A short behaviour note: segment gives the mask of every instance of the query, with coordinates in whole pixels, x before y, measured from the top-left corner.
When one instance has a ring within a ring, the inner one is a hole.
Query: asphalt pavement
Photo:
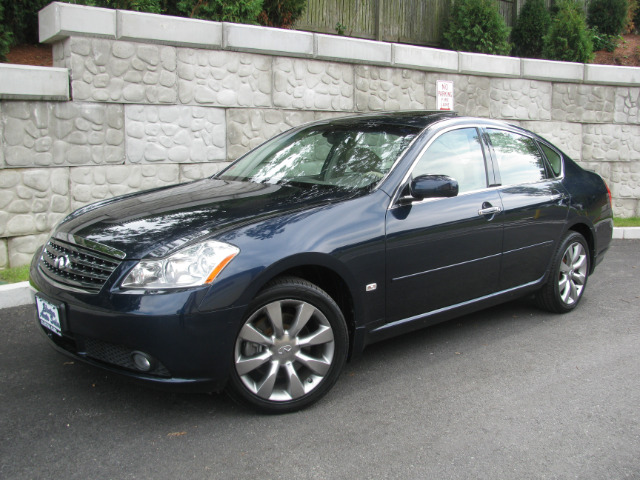
[[[568,315],[554,315],[537,310],[527,298],[368,347],[362,358],[349,364],[333,390],[317,404],[301,412],[279,416],[260,415],[236,405],[224,395],[169,393],[150,389],[74,361],[52,350],[38,332],[33,305],[0,310],[0,479],[190,479],[203,478],[334,479],[353,478],[408,479],[640,479],[640,240],[617,240],[590,280],[580,306]]]

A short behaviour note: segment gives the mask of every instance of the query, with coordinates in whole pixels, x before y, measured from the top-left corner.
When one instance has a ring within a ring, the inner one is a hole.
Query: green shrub
[[[263,0],[180,0],[177,4],[177,8],[182,15],[188,17],[208,20],[234,22],[237,23],[257,23],[257,17],[262,12]]]
[[[596,51],[605,50],[608,52],[614,52],[618,45],[621,37],[617,35],[611,35],[600,33],[596,27],[592,28],[593,44],[593,50]]]
[[[526,0],[514,27],[511,34],[511,40],[514,46],[514,52],[517,56],[533,58],[541,58],[543,47],[543,38],[549,29],[551,22],[551,16],[545,5],[544,0]]]
[[[447,25],[443,34],[445,48],[462,51],[491,54],[508,55],[511,49],[508,39],[509,35],[509,30],[498,9],[497,3],[492,0],[455,0]]]
[[[558,4],[558,9],[553,19],[548,34],[544,36],[543,57],[547,59],[575,62],[588,63],[593,59],[593,45],[592,34],[587,27],[585,19],[580,6],[572,0],[561,0]]]
[[[5,29],[4,24],[4,9],[2,4],[0,2],[0,62],[6,62],[6,55],[8,52],[11,45],[12,37],[11,32]]]
[[[628,0],[591,0],[588,7],[588,24],[592,27],[597,27],[599,32],[610,35],[618,35],[622,33],[627,23],[627,16],[629,7]]]
[[[4,28],[12,33],[12,39],[14,44],[29,43],[33,44],[38,42],[38,11],[51,2],[51,0],[23,0],[19,1],[13,0],[0,0],[0,5],[4,6],[4,20],[3,22]]]
[[[263,25],[282,28],[292,28],[294,23],[303,13],[307,5],[307,0],[264,0],[263,5],[263,9],[258,18],[259,23]]]

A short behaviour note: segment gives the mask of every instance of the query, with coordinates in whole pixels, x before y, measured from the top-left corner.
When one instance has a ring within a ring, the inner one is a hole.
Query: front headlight
[[[156,259],[142,260],[134,267],[121,284],[121,288],[144,289],[164,289],[190,287],[211,283],[223,269],[240,251],[236,246],[216,241],[206,241],[201,243],[185,248],[163,259]]]

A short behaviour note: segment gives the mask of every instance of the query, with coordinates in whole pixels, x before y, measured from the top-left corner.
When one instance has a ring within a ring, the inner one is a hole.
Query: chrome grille
[[[110,275],[121,263],[121,259],[97,251],[80,244],[68,242],[52,237],[44,247],[39,265],[44,274],[59,284],[76,289],[96,294],[106,282]]]

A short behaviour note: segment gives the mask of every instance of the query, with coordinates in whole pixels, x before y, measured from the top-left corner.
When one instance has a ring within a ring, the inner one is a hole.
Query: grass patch
[[[614,217],[614,226],[617,227],[640,227],[640,217],[632,217],[626,218]]]
[[[29,264],[24,266],[11,268],[3,270],[0,270],[0,282],[11,283],[15,283],[25,281],[27,281],[29,277]]]

